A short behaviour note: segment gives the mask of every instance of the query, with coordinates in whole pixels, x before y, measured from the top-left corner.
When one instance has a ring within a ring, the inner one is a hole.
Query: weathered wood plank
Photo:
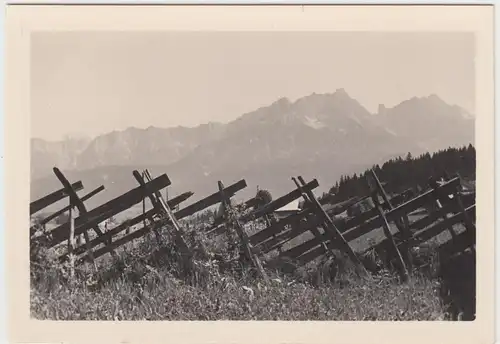
[[[70,209],[70,206],[66,206],[66,207],[57,211],[40,221],[40,224],[45,224],[54,219],[60,215],[64,213]],[[82,195],[81,201],[83,202],[89,199],[105,189],[105,187],[101,185],[101,186],[95,189],[89,193],[83,196]]]
[[[127,220],[122,223],[101,236],[96,238],[90,242],[90,246],[93,248],[103,243],[124,230],[141,222],[145,219],[149,218],[156,215],[157,209],[150,209],[145,213],[137,216],[131,219]],[[170,207],[175,207],[186,199],[186,193],[184,193],[171,199],[167,202]],[[85,252],[85,247],[81,246],[77,248],[74,251],[77,256]],[[66,259],[67,254],[63,254],[60,258],[62,260]]]
[[[66,206],[66,207],[57,211],[45,218],[41,220],[40,219],[39,225],[43,226],[47,224],[47,223],[61,215],[70,209],[70,206]],[[81,198],[82,201],[85,201],[89,199],[95,195],[103,190],[104,190],[104,186],[100,186],[100,187],[92,191]],[[35,226],[30,227],[30,236],[31,236],[36,233],[37,228],[36,224]]]
[[[141,221],[145,219],[151,218],[157,215],[157,209],[152,208],[144,214],[145,216],[142,214],[134,218],[124,222],[123,224],[129,223],[132,222],[135,224],[137,224],[136,220]],[[181,203],[184,199],[183,193],[182,195],[174,197],[167,202],[169,206],[170,207],[174,207]],[[108,213],[104,213],[102,216],[96,219],[96,222],[99,223],[105,220],[110,217]],[[110,231],[114,234],[114,229]],[[141,201],[137,202],[138,203]]]
[[[315,245],[314,248],[301,253],[301,255],[300,255],[295,258],[297,262],[301,265],[304,265],[317,258],[323,255],[324,255],[324,250],[321,246]],[[339,249],[338,244],[330,241],[327,245],[329,249]]]
[[[86,207],[81,199],[80,199],[75,190],[72,189],[71,184],[60,170],[56,167],[52,168],[56,176],[63,185],[70,198],[70,212],[74,206],[79,210],[79,217],[84,219],[88,219],[87,215],[87,211]],[[85,239],[85,244],[89,255],[94,265],[94,267],[97,271],[97,266],[95,265],[93,253],[91,247],[89,246],[90,238],[87,230],[83,231]],[[103,234],[97,226],[92,227],[97,235],[101,235]],[[74,233],[74,223],[72,215],[70,217],[70,226],[73,227],[70,232]],[[73,240],[73,238],[70,239]]]
[[[305,264],[315,259],[324,252],[316,238],[312,238],[312,239],[289,250],[282,253],[283,256],[289,256],[298,260],[301,264]],[[414,237],[419,237],[419,240],[412,244],[413,240],[410,238],[410,244],[414,246],[419,242],[424,242],[444,231],[450,223],[456,223],[460,222],[463,215],[459,213],[447,219],[448,222],[442,221],[430,228],[420,232],[415,233]],[[356,227],[357,231],[349,231],[344,233],[344,238],[348,241],[354,240],[360,236],[369,232],[374,229],[381,227],[381,219],[375,218],[376,219],[369,222],[371,223],[366,223],[359,227]],[[474,218],[475,216],[475,205],[468,207],[467,211],[470,216]],[[340,248],[333,242],[329,242],[327,246],[335,250]],[[374,247],[380,247],[386,244],[386,239],[385,239]],[[397,239],[399,236],[399,232],[394,235]],[[372,247],[364,251],[361,254],[373,248]]]
[[[252,197],[243,203],[244,210],[251,207],[255,207],[256,206],[258,202],[256,197]]]
[[[411,273],[413,266],[413,261],[407,241],[409,240],[412,235],[409,226],[408,214],[404,214],[401,218],[397,218],[394,222],[403,239],[403,243],[398,247],[391,232],[389,223],[386,218],[378,198],[378,194],[382,195],[383,200],[388,206],[391,211],[394,207],[373,168],[371,171],[371,176],[375,182],[375,187],[371,185],[371,187],[375,193],[371,196],[380,216],[384,219],[383,226],[384,234],[388,240],[394,252],[396,253],[399,264],[401,268],[400,273],[402,280],[406,282],[409,277],[408,268]]]
[[[312,191],[303,190],[302,186],[307,185],[303,178],[299,175],[298,179],[300,183],[294,177],[292,179],[296,185],[297,189],[301,191],[305,204],[310,205],[313,210],[314,215],[311,214],[306,216],[306,219],[311,219],[315,217],[321,218],[325,231],[330,233],[331,237],[331,240],[337,240],[341,242],[344,241],[343,237],[324,210]],[[322,238],[321,234],[316,226],[311,226],[310,231],[320,242],[320,244],[324,251],[324,253],[330,256],[333,256],[333,252],[329,250],[325,242]],[[352,251],[347,242],[343,243],[348,246],[343,249],[350,255]]]
[[[143,187],[146,187],[152,198],[154,195],[157,203],[157,208],[160,208],[169,220],[173,227],[176,241],[177,245],[180,249],[185,260],[184,262],[186,267],[192,268],[192,252],[186,242],[184,238],[184,231],[180,224],[168,205],[163,199],[160,193],[148,187],[146,183],[142,179],[138,171],[134,171],[134,175],[139,181]],[[152,182],[152,177],[149,171],[146,169],[144,172],[146,178],[148,182]]]
[[[459,178],[454,178],[435,189],[429,190],[421,195],[396,207],[387,213],[386,212],[386,216],[392,221],[399,217],[410,213],[424,206],[427,202],[431,202],[438,198],[442,195],[449,195],[453,194],[459,182]]]
[[[439,253],[448,256],[452,255],[459,252],[462,252],[469,248],[474,249],[476,242],[475,232],[464,231],[456,236],[453,241],[450,240],[446,242],[439,245],[438,248]]]
[[[79,235],[85,230],[90,228],[123,211],[141,202],[143,198],[147,196],[144,189],[140,186],[122,195],[117,197],[98,207],[88,211],[87,215],[88,221],[80,216],[75,219],[75,235]],[[49,243],[50,246],[54,246],[65,240],[65,234],[69,229],[69,224],[62,224],[51,231],[52,239]],[[166,173],[154,179],[150,184],[152,189],[159,190],[171,184],[170,181]]]
[[[125,230],[129,227],[137,224],[148,218],[156,213],[156,209],[151,209],[143,214],[141,214],[132,219],[126,221],[115,227],[102,235],[90,241],[90,247],[94,248],[108,240],[114,236]],[[83,246],[78,246],[74,251],[74,255],[80,255],[85,253],[86,248]],[[67,252],[59,257],[61,261],[67,258]]]
[[[310,230],[312,226],[307,222],[303,222],[305,223],[301,223],[294,225],[290,230],[281,233],[273,237],[268,240],[258,243],[259,250],[260,248],[263,253],[269,252],[278,247],[301,235]]]
[[[412,241],[413,246],[419,243],[424,242],[438,235],[445,230],[452,226],[465,221],[464,213],[458,213],[441,221],[437,223],[433,226],[425,229],[414,234]],[[465,210],[470,217],[475,218],[475,204],[467,209]]]
[[[263,207],[243,217],[242,220],[245,222],[251,219],[256,219],[260,217],[270,213],[283,207],[295,200],[301,197],[303,195],[299,189],[296,189],[291,192],[283,196],[282,196]],[[304,190],[310,191],[318,187],[319,185],[318,181],[315,179],[303,186]]]
[[[334,204],[333,205],[328,203],[324,204],[320,202],[320,203],[330,217],[340,214],[344,212],[351,207],[369,197],[367,196],[363,196],[365,197],[353,197],[345,201]]]
[[[475,219],[475,215],[473,220],[470,216],[469,216],[461,196],[458,192],[456,194],[455,192],[456,203],[464,218],[464,224],[466,228],[466,230],[472,233],[476,233]]]
[[[107,202],[96,208],[88,212],[92,217],[96,217],[100,214],[112,214],[109,216],[113,216],[141,202],[141,201],[148,196],[144,192],[143,188],[139,186]],[[156,190],[160,190],[171,185],[171,182],[169,178],[166,174],[163,174],[155,178],[151,187]]]
[[[395,205],[391,200],[382,185],[378,177],[373,169],[371,171],[371,175],[375,182],[376,186],[376,190],[382,197],[384,202],[387,206],[389,210],[393,210]],[[404,214],[401,218],[395,220],[394,222],[398,228],[406,238],[410,238],[411,234],[409,227],[409,222],[408,215]],[[378,201],[378,197],[373,201],[380,206],[381,206],[380,202]],[[378,210],[383,212],[383,207]]]
[[[300,212],[300,210],[277,210],[274,212],[274,216],[278,219],[283,219],[289,216],[294,215]]]
[[[109,245],[101,248],[93,252],[96,259],[107,253],[109,253],[113,250],[119,247],[124,245],[129,242],[145,235],[150,232],[150,227],[144,227],[113,242]],[[82,256],[78,261],[79,264],[83,262],[87,259],[87,256]]]
[[[257,270],[265,282],[269,281],[266,273],[258,256],[254,253],[252,244],[251,244],[247,234],[244,229],[239,220],[233,212],[230,201],[230,197],[224,192],[225,188],[222,181],[218,181],[218,186],[222,205],[224,206],[225,212],[224,216],[225,216],[229,224],[233,225],[241,242],[243,246],[244,252],[247,257]]]
[[[138,230],[131,233],[113,242],[109,247],[107,246],[97,250],[94,252],[94,256],[98,258],[111,251],[111,249],[117,248],[143,236],[150,232],[152,230],[148,227],[143,227]],[[129,226],[139,223],[145,218],[150,217],[151,215],[156,213],[156,209],[151,209],[145,213],[123,223],[119,226],[113,229],[109,232],[111,236],[117,234],[125,229]],[[168,201],[169,205],[175,206],[177,204],[185,200],[183,194]],[[191,257],[184,256],[190,253],[185,253],[181,252],[182,258],[188,259]],[[80,263],[87,259],[87,256],[82,256],[78,262]],[[97,245],[103,242],[97,238],[93,244]],[[159,179],[157,178],[152,181]]]
[[[452,213],[454,213],[455,210],[453,206],[449,204],[447,204],[442,208],[437,211],[431,213],[426,216],[419,219],[410,224],[410,228],[413,232],[414,231],[420,230],[427,227],[431,225],[442,218],[446,215]]]
[[[340,229],[344,232],[352,229],[360,225],[373,218],[379,217],[376,208],[371,209],[356,216],[346,220],[344,224]],[[391,204],[398,205],[404,200],[410,190],[407,190],[391,198],[390,199]],[[384,202],[380,204],[384,210],[390,210],[389,205]]]
[[[280,256],[294,258],[294,259],[300,256],[310,250],[320,245],[320,243],[317,238],[316,239],[315,237],[310,240],[306,242],[300,244],[286,251],[283,251],[280,255]],[[322,239],[326,241],[329,240],[329,236],[326,232],[322,235]],[[324,252],[322,248],[318,248],[322,252],[321,255]],[[338,248],[338,245],[332,245],[336,248]]]
[[[453,192],[453,190],[459,182],[458,177],[438,187],[440,188],[435,190],[430,190],[419,196],[409,201],[404,203],[385,213],[386,218],[390,222],[397,220],[399,218],[412,212],[426,204],[426,202],[433,202],[439,191],[440,192]],[[357,227],[351,229],[344,232],[344,237],[350,241],[358,237],[368,233],[374,229],[382,227],[384,221],[379,217],[375,217]]]
[[[434,212],[411,223],[410,223],[409,227],[412,232],[417,232],[415,231],[421,230],[427,227],[432,225],[440,219],[446,214],[453,214],[457,212],[456,206],[451,203],[446,203],[444,207]],[[466,209],[475,204],[474,198],[469,198],[466,204],[465,203]],[[395,234],[395,238],[399,239],[399,232]],[[372,229],[378,228],[377,226]]]
[[[185,201],[194,195],[194,192],[188,191],[168,200],[167,199],[167,204],[172,208],[176,207],[176,206]]]
[[[321,244],[316,238],[312,238],[312,239],[293,248],[289,250],[282,253],[283,256],[288,256],[294,258],[298,257],[308,251]],[[343,233],[344,239],[349,242],[359,237],[358,232],[348,231]],[[375,223],[362,224],[366,232],[369,232],[374,229],[382,227],[382,223],[379,224]],[[316,218],[312,218],[310,225],[320,226],[320,221]],[[329,240],[328,234],[324,233],[322,240]],[[328,244],[334,249],[339,249],[338,245]],[[318,251],[322,251],[321,247]]]
[[[159,205],[157,198],[154,193],[149,191],[145,184],[143,177],[137,170],[133,170],[133,175],[137,182],[142,186],[148,191],[148,197],[154,209],[156,209],[156,214],[162,214],[163,210]],[[155,235],[158,245],[162,245],[161,235],[158,230],[159,229],[154,228],[153,231]],[[154,217],[155,213],[146,218],[143,219],[143,227],[147,226],[146,220],[148,219],[152,224],[154,221]],[[146,206],[145,197],[142,202],[142,211],[144,215],[146,212],[145,208]],[[142,173],[145,175],[145,172]]]
[[[434,201],[434,203],[438,210],[443,208],[443,204],[440,200],[446,201],[450,200],[450,196],[442,193],[439,193],[439,197]],[[456,236],[456,234],[452,226],[449,226],[447,229],[452,238],[452,240],[454,240]],[[439,185],[435,180],[431,179],[429,183],[431,187],[431,188],[436,189],[440,186]],[[446,212],[442,217],[444,221],[448,218],[448,214]],[[457,189],[454,196],[456,197]]]
[[[175,217],[180,220],[181,219],[194,214],[209,207],[221,202],[221,196],[219,192],[215,192],[209,196],[176,212]],[[224,191],[227,196],[230,197],[234,196],[235,193],[247,187],[246,181],[243,179],[225,188]]]
[[[435,223],[435,221],[431,223],[434,226],[427,228],[423,229],[414,233],[413,237],[410,239],[409,244],[412,247],[416,246],[431,239],[447,229],[448,226],[457,224],[463,221],[463,213],[457,213],[450,217],[445,220]],[[362,253],[363,254],[370,250],[374,248],[379,249],[386,246],[386,240],[383,240],[371,247],[364,250]],[[471,205],[467,210],[469,216],[475,218],[475,205]],[[398,238],[400,233],[398,231],[394,236]]]
[[[372,198],[383,222],[383,227],[384,234],[391,247],[394,251],[396,253],[396,257],[401,268],[400,272],[400,276],[403,282],[408,281],[409,277],[408,269],[407,268],[403,256],[398,248],[398,246],[394,240],[390,227],[389,223],[382,209],[378,200],[377,194],[375,193]],[[390,205],[387,199],[384,200]],[[405,254],[409,254],[408,250]],[[401,232],[401,227],[398,227],[400,230]]]
[[[69,196],[65,190],[65,187],[34,201],[30,203],[30,216],[37,212],[62,199]],[[79,191],[83,189],[83,185],[81,181],[78,181],[70,185],[75,191]]]
[[[279,221],[273,225],[262,230],[250,236],[250,240],[252,244],[257,245],[258,243],[262,242],[279,233],[285,228],[285,226],[301,220],[303,218],[309,213],[310,213],[310,209],[303,209],[299,213],[291,215]]]
[[[296,246],[280,254],[280,256],[286,256],[298,260],[300,264],[305,264],[324,254],[324,248],[320,246],[320,241],[313,237],[311,240]],[[374,229],[379,228],[383,226],[383,219],[376,217],[377,221],[373,221],[361,225],[367,233]],[[340,250],[341,248],[337,242],[329,240],[327,233],[323,233],[322,239],[326,242],[328,249],[335,249]],[[359,237],[358,232],[348,231],[343,233],[344,239],[348,242],[352,241]],[[317,225],[316,221],[313,220],[311,225]]]
[[[73,251],[75,247],[74,232],[74,217],[72,204],[69,209],[69,218],[70,228],[68,242],[68,254],[70,258],[70,278],[73,279],[74,277],[75,267],[75,263]],[[93,260],[93,256],[89,253],[89,257]]]

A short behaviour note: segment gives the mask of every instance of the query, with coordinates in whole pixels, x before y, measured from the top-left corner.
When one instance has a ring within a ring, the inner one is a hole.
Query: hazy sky
[[[414,96],[425,96],[434,93],[451,104],[458,104],[473,113],[475,104],[474,34],[461,33],[285,32],[172,32],[138,33],[100,32],[50,33],[33,34],[31,49],[31,136],[54,140],[62,139],[66,134],[80,133],[92,136],[133,126],[144,128],[150,126],[167,127],[180,125],[191,126],[210,121],[227,122],[245,113],[269,104],[281,97],[287,97],[292,101],[312,93],[332,93],[338,88],[343,88],[370,111],[376,112],[379,103],[390,107]]]

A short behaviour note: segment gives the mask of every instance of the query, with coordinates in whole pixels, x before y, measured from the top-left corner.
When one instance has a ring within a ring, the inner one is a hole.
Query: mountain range
[[[329,94],[311,94],[293,102],[286,98],[282,98],[267,106],[259,108],[228,123],[207,123],[192,128],[180,127],[164,128],[150,127],[146,129],[131,128],[121,131],[115,131],[90,139],[73,137],[55,143],[35,138],[31,139],[31,198],[35,199],[62,187],[52,172],[52,167],[58,166],[71,181],[82,180],[85,187],[83,194],[103,184],[107,189],[87,202],[91,208],[138,185],[132,175],[132,170],[147,168],[155,175],[167,173],[172,181],[169,192],[176,194],[186,191],[196,192],[191,202],[217,191],[217,181],[221,180],[228,185],[242,178],[246,179],[248,187],[238,195],[246,199],[254,194],[257,186],[268,189],[276,197],[294,188],[291,176],[301,175],[308,180],[317,178],[321,186],[320,192],[329,189],[342,175],[361,171],[374,164],[381,163],[395,156],[403,156],[410,152],[414,155],[446,148],[474,143],[474,116],[458,106],[448,104],[436,95],[411,98],[391,108],[380,105],[377,113],[371,113],[342,89]]]

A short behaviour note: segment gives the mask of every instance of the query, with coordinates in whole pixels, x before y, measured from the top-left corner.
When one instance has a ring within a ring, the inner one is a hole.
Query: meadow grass
[[[36,287],[31,290],[31,316],[38,319],[69,320],[347,320],[445,320],[445,311],[439,296],[437,283],[419,276],[413,276],[409,283],[399,284],[389,277],[365,281],[352,279],[342,284],[338,283],[317,287],[304,283],[296,283],[286,278],[271,280],[270,284],[265,286],[252,279],[225,277],[215,280],[206,287],[191,286],[165,272],[157,275],[152,273],[144,276],[141,283],[132,283],[125,278],[120,278],[108,284],[98,291],[92,291],[83,284],[61,285],[50,292]]]
[[[175,263],[175,249],[167,244],[162,251],[158,251],[158,246],[152,234],[119,248],[119,258],[112,258],[107,255],[99,259],[98,275],[94,271],[89,263],[78,267],[74,279],[68,278],[68,266],[53,263],[53,252],[45,251],[32,266],[31,303],[31,317],[38,319],[67,320],[346,320],[444,320],[448,318],[447,308],[440,296],[440,281],[416,269],[407,283],[400,283],[395,273],[383,270],[369,278],[359,276],[348,268],[342,270],[332,282],[316,270],[303,270],[299,273],[289,274],[268,270],[271,279],[268,285],[258,278],[253,270],[247,267],[240,268],[235,264],[222,270],[215,260],[198,260],[194,274],[185,275]],[[224,236],[214,238],[198,237],[205,245],[209,252],[220,251],[224,245]],[[157,251],[157,258],[153,259],[151,253]],[[167,233],[164,241],[170,242]],[[99,279],[106,282],[97,283]]]

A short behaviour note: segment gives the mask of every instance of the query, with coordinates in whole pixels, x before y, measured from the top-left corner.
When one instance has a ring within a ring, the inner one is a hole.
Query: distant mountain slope
[[[257,185],[280,195],[294,187],[290,176],[301,174],[307,179],[318,178],[323,190],[327,190],[341,175],[355,172],[398,155],[415,154],[474,142],[474,118],[457,106],[448,105],[436,96],[410,99],[392,108],[380,107],[378,114],[371,114],[344,90],[340,89],[331,94],[313,94],[292,102],[285,98],[246,114],[227,124],[207,124],[192,128],[168,128],[129,129],[100,136],[91,141],[85,148],[73,150],[75,156],[51,154],[51,159],[44,160],[43,144],[38,141],[32,152],[32,173],[32,197],[37,197],[60,187],[56,178],[51,175],[51,168],[56,165],[66,171],[71,180],[81,179],[88,190],[103,183],[108,190],[92,202],[100,203],[137,185],[131,173],[134,168],[149,168],[153,174],[168,173],[173,182],[172,194],[189,190],[195,192],[193,201],[216,191],[219,178],[227,185],[245,177],[249,186],[241,197],[251,197]]]
[[[55,165],[59,166],[63,169],[86,170],[97,167],[119,165],[148,164],[169,164],[178,160],[199,145],[217,138],[224,133],[224,125],[217,123],[208,123],[194,128],[176,127],[168,129],[152,127],[145,129],[129,128],[123,131],[115,131],[99,136],[76,149],[71,144],[66,150],[50,149],[54,146],[58,146],[62,144],[49,142],[38,139],[32,139],[32,154],[31,158],[32,164],[32,179],[37,179],[51,173],[50,169]]]
[[[77,139],[71,138],[61,141],[54,142],[46,141],[41,139],[33,138],[31,141],[31,171],[30,171],[32,178],[39,176],[43,176],[51,173],[52,167],[57,166],[63,169],[74,169],[78,168],[77,161],[79,155],[83,152],[90,142],[90,139]]]
[[[422,152],[429,151],[434,151],[445,148],[448,146],[457,146],[474,142],[474,117],[463,109],[455,105],[450,105],[446,103],[436,95],[430,95],[429,97],[413,98],[403,102],[392,108],[386,109],[383,107],[379,107],[379,113],[376,117],[380,124],[384,126],[391,131],[413,142],[419,147]]]

